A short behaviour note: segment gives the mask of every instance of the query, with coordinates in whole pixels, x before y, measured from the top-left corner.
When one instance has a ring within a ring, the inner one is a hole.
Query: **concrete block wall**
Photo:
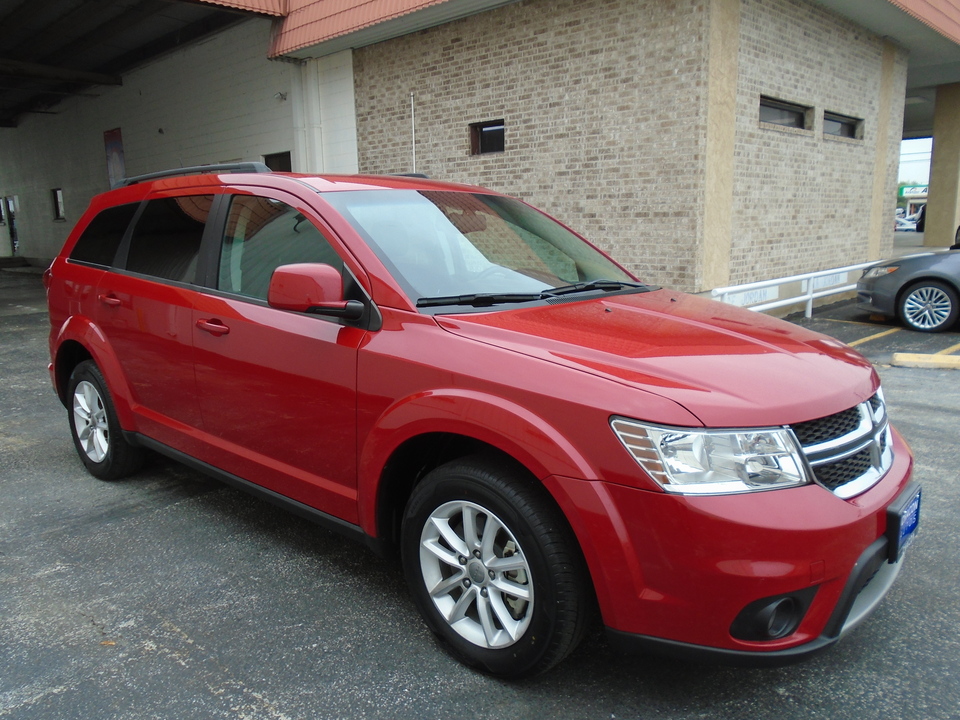
[[[899,51],[891,79],[894,99],[885,117],[880,106],[883,40],[813,4],[796,0],[742,0],[736,132],[733,225],[729,283],[735,284],[858,263],[867,261],[877,152],[884,154],[880,161],[890,218],[880,237],[880,254],[891,252],[907,56]],[[758,122],[760,95],[814,108],[811,130],[777,129]],[[855,140],[823,136],[823,111],[863,119],[863,138]]]
[[[40,264],[54,257],[92,196],[109,188],[103,132],[121,127],[127,176],[165,169],[235,160],[258,161],[266,154],[294,150],[294,125],[289,97],[298,66],[266,59],[272,21],[254,18],[159,59],[125,76],[123,87],[92,89],[97,98],[74,98],[55,107],[57,114],[30,116],[18,128],[0,129],[0,196],[17,195],[20,206],[17,222],[20,254]],[[66,221],[54,221],[51,196],[52,188],[63,188]],[[7,238],[0,232],[0,254]]]
[[[365,172],[410,172],[413,168],[410,96],[413,92],[416,127],[416,169],[435,178],[483,185],[524,198],[567,223],[652,283],[693,289],[703,209],[703,166],[707,6],[698,0],[529,0],[355,51],[354,68],[360,171]],[[503,118],[505,122],[505,152],[471,156],[469,124]]]

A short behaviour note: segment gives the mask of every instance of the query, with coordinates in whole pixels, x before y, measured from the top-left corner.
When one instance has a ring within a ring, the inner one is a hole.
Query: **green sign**
[[[899,197],[924,196],[928,195],[928,186],[902,186],[899,190]]]

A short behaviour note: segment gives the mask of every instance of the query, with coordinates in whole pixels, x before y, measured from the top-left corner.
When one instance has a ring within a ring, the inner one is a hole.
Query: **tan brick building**
[[[869,237],[874,192],[882,193],[882,213],[893,213],[903,103],[878,103],[882,91],[903,97],[907,54],[814,5],[780,0],[730,2],[603,0],[529,0],[357,50],[353,55],[360,171],[393,172],[412,170],[411,101],[415,112],[417,169],[437,177],[484,184],[529,199],[571,224],[642,276],[657,283],[692,290],[862,261],[891,249],[893,223],[886,223],[880,237]],[[795,130],[758,122],[760,96],[776,97],[812,108],[812,127]],[[470,124],[496,119],[504,122],[504,152],[471,155]],[[823,135],[824,110],[862,119],[862,137],[851,139]],[[725,32],[738,41],[723,45]]]
[[[897,168],[913,55],[924,42],[944,67],[960,56],[960,10],[935,29],[886,0],[850,4],[841,0],[379,0],[368,2],[252,1],[207,3],[256,13],[251,19],[127,72],[122,85],[95,99],[73,98],[60,103],[57,118],[31,117],[0,133],[0,196],[19,194],[21,206],[50,187],[63,187],[61,162],[42,163],[44,178],[30,176],[29,158],[72,129],[80,136],[72,145],[88,159],[98,154],[103,131],[122,126],[127,173],[236,159],[259,160],[286,149],[295,172],[423,172],[437,178],[479,184],[522,197],[556,215],[650,282],[694,291],[880,258],[891,251]],[[41,260],[53,255],[66,229],[50,226],[35,199],[20,215],[31,228],[19,252]],[[106,183],[79,173],[67,199],[73,215]],[[879,20],[859,18],[848,8],[869,5]],[[488,132],[497,139],[489,148],[479,138]],[[900,37],[883,24],[905,28]],[[924,89],[922,73],[911,84]],[[185,85],[192,102],[181,102]]]

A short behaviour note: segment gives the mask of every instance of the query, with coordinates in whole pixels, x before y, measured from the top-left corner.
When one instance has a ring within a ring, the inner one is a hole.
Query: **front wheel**
[[[428,625],[453,655],[468,665],[497,676],[515,679],[543,672],[563,660],[581,640],[588,613],[588,581],[583,562],[566,522],[543,488],[523,475],[523,470],[504,460],[478,457],[449,463],[430,472],[413,492],[404,515],[401,551],[405,574],[416,604]]]
[[[924,332],[939,332],[947,329],[955,323],[960,313],[957,292],[950,286],[940,282],[928,280],[910,287],[900,301],[899,310],[902,320],[909,328]]]
[[[129,444],[123,436],[106,384],[94,361],[86,361],[77,365],[70,377],[68,389],[70,429],[77,452],[88,471],[97,478],[105,480],[115,480],[133,473],[142,464],[143,450]]]

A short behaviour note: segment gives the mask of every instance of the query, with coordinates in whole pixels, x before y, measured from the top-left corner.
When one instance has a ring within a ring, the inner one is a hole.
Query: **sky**
[[[932,138],[904,139],[901,144],[901,151],[898,181],[916,183],[920,185],[928,184],[929,179]]]

